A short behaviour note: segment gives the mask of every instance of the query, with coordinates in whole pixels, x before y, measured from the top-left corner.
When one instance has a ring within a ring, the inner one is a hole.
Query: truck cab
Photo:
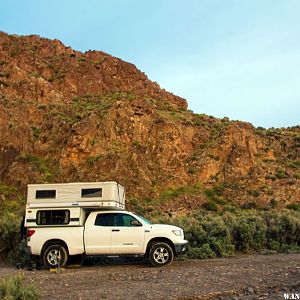
[[[178,227],[170,225],[154,224],[137,214],[126,211],[97,211],[91,213],[87,220],[84,232],[85,242],[85,251],[87,255],[124,255],[128,254],[133,255],[147,255],[153,265],[165,265],[171,262],[174,256],[184,253],[187,248],[187,242],[184,238],[184,234],[182,229]],[[99,239],[101,236],[101,242]]]

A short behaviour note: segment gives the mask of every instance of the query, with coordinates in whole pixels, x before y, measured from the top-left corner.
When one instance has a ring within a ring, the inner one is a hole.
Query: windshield
[[[140,218],[141,219],[142,219],[145,224],[152,225],[152,223],[148,220],[142,216],[136,213],[133,213]]]

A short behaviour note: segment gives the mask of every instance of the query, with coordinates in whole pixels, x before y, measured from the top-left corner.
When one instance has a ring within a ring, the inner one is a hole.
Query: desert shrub
[[[234,248],[232,243],[232,239],[228,228],[221,217],[216,217],[205,221],[202,226],[204,229],[206,233],[206,241],[210,246],[217,256],[221,257],[224,256],[228,256],[232,254],[233,254]]]
[[[258,215],[251,215],[241,216],[236,219],[236,222],[233,226],[232,232],[235,249],[239,251],[248,252],[252,250],[259,250],[264,247],[265,239],[266,239],[265,234],[266,227],[262,218]]]
[[[215,186],[214,186],[212,190],[213,190],[216,195],[221,196],[225,191],[225,187],[222,183],[221,185]]]
[[[251,190],[247,192],[250,194],[248,195],[251,195],[255,197],[261,196],[260,195],[260,191],[258,190]]]
[[[19,229],[20,231],[20,218],[11,212],[4,212],[4,213],[0,218],[0,256],[5,257],[13,258],[15,255],[16,250],[20,239],[19,238],[20,234]]]
[[[242,206],[239,206],[243,209],[253,209],[257,208],[257,204],[255,202],[249,201],[247,202],[246,202],[240,205]]]
[[[276,244],[280,251],[285,251],[291,248],[295,249],[300,248],[300,220],[299,216],[300,216],[298,212],[293,212],[286,211],[278,213],[271,212],[267,213],[265,217],[267,225],[267,229],[266,233],[267,237],[267,247],[270,248]]]
[[[300,212],[292,210],[285,210],[281,212],[273,210],[268,211],[254,210],[243,210],[236,207],[234,211],[208,212],[203,210],[195,211],[184,217],[174,218],[167,217],[162,214],[160,216],[159,221],[176,225],[184,228],[185,233],[185,237],[189,242],[189,250],[186,257],[193,258],[204,258],[229,256],[237,252],[249,253],[250,252],[258,252],[264,249],[274,250],[280,252],[291,251],[300,251]]]
[[[214,189],[206,189],[204,190],[204,194],[207,198],[207,199],[215,201],[218,197],[217,197]]]
[[[276,171],[278,172],[274,175],[279,179],[283,179],[288,177],[288,176],[285,170],[281,168],[280,168]]]
[[[86,161],[86,163],[90,166],[94,165],[94,163],[98,161],[98,159],[99,161],[101,157],[98,155],[96,156],[89,156]]]
[[[211,201],[208,201],[202,204],[202,206],[205,210],[212,211],[216,211],[214,212],[218,211],[218,207],[216,203],[214,201],[210,200]]]
[[[0,197],[3,199],[0,202],[0,259],[6,259],[15,260],[21,248],[20,241],[20,231],[21,217],[16,213],[21,213],[25,206],[25,200],[17,189],[4,183],[0,182]]]
[[[291,210],[300,211],[300,205],[299,205],[295,203],[290,203],[292,204],[289,204],[285,207]]]
[[[206,258],[212,258],[216,256],[214,251],[213,251],[208,243],[206,243],[199,247],[195,247],[190,249],[187,256],[191,258],[205,259]]]
[[[199,244],[203,244],[204,242],[204,238],[203,238],[205,233],[204,231],[198,223],[196,226],[186,225],[186,226],[182,224],[180,225],[186,230],[185,233],[185,237],[189,242],[189,244],[190,248],[194,248],[198,247]],[[180,226],[179,223],[178,225]]]
[[[186,238],[189,242],[189,247],[188,257],[200,258],[217,257],[228,256],[233,254],[234,248],[231,238],[230,233],[223,220],[222,217],[206,216],[202,214],[190,220],[186,219],[182,222],[176,223],[185,229]]]
[[[199,195],[202,189],[201,184],[197,183],[196,184],[188,186],[182,186],[175,188],[169,188],[161,192],[160,194],[155,200],[156,203],[164,203],[174,199],[175,198],[184,195],[191,195],[189,196],[195,195]]]
[[[225,187],[221,185],[222,186],[217,186],[211,189],[206,189],[204,190],[204,194],[208,200],[207,203],[203,204],[203,208],[207,210],[213,211],[217,211],[218,209],[217,204],[222,205],[226,205],[227,201],[220,197],[225,190]]]
[[[40,299],[39,291],[37,287],[35,285],[31,284],[24,284],[24,277],[19,274],[17,275],[4,277],[0,282],[0,299],[11,300],[35,300]]]
[[[298,244],[300,247],[300,221],[299,214],[295,215],[296,214],[291,214],[288,212],[284,212],[280,214],[279,219],[279,232],[278,230],[279,236],[279,240],[284,247],[285,243],[287,245],[291,245]]]
[[[272,198],[269,203],[270,208],[276,208],[278,205],[278,201],[276,199]]]
[[[268,179],[272,180],[272,181],[276,180],[277,177],[276,176],[272,174],[268,174],[268,176],[267,174],[265,178]]]

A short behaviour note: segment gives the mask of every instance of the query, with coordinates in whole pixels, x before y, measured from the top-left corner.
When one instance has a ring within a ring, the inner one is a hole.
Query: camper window
[[[103,197],[102,196],[102,188],[91,188],[87,189],[82,189],[81,193],[81,197],[84,198]]]
[[[56,198],[56,190],[37,190],[36,193],[36,199],[45,199]]]
[[[37,224],[40,225],[64,225],[69,224],[70,220],[70,211],[68,210],[39,210],[37,213]]]

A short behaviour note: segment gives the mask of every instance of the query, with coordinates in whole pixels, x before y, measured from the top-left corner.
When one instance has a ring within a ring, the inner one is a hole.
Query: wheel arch
[[[149,241],[146,248],[146,253],[145,253],[148,258],[149,254],[151,248],[155,243],[162,242],[166,243],[172,248],[174,256],[175,254],[175,247],[173,242],[169,239],[165,237],[156,237],[149,240]]]
[[[48,247],[52,245],[60,245],[64,246],[69,256],[69,250],[67,245],[66,242],[60,239],[52,239],[47,241],[46,241],[42,247],[41,251],[41,255],[43,255],[44,252],[47,248]]]

